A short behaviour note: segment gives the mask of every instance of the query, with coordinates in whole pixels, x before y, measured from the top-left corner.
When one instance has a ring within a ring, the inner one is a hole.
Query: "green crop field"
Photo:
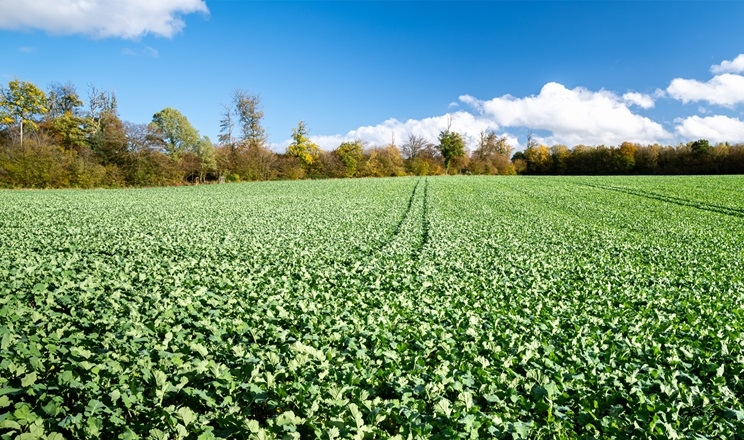
[[[265,438],[743,438],[744,420],[744,176],[713,177],[442,177],[285,182],[116,190],[0,191],[0,439],[144,438],[158,439]]]

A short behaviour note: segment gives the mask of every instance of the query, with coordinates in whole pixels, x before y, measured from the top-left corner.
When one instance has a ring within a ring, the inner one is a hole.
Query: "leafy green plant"
[[[744,224],[732,213],[744,206],[740,177],[511,178],[443,177],[284,182],[104,191],[0,191],[0,434],[4,438],[506,438],[689,437],[734,438],[744,432],[742,315]]]

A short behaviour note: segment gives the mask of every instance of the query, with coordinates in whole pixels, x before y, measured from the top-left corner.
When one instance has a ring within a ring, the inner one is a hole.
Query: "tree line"
[[[740,145],[722,144],[711,146],[705,140],[679,147],[647,146],[625,143],[618,147],[547,147],[529,142],[526,151],[516,153],[506,138],[491,131],[482,131],[474,149],[468,152],[462,135],[448,128],[440,132],[437,141],[433,143],[420,136],[409,135],[401,145],[366,146],[361,140],[343,142],[332,151],[323,150],[310,139],[308,127],[302,120],[292,131],[291,142],[284,153],[271,151],[262,122],[264,114],[260,96],[239,89],[234,91],[221,113],[219,137],[216,143],[201,135],[181,112],[169,107],[156,112],[149,123],[132,123],[119,118],[116,93],[89,86],[85,103],[73,84],[52,83],[45,92],[32,83],[15,79],[0,88],[0,187],[25,187],[29,188],[155,186],[210,182],[318,178],[379,177],[391,176],[452,174],[521,174],[744,173],[744,148]]]
[[[652,175],[705,174],[744,174],[744,144],[719,143],[712,146],[708,140],[702,139],[675,146],[665,146],[657,144],[648,145],[626,142],[617,147],[578,145],[570,149],[564,145],[556,145],[549,147],[528,142],[526,149],[513,155],[512,161],[518,173],[537,175],[624,175],[629,174]]]

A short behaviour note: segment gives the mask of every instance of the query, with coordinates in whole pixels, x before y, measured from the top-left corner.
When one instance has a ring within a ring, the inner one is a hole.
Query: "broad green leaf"
[[[25,388],[31,386],[36,382],[37,378],[37,374],[36,372],[32,372],[24,376],[21,382],[21,386]]]
[[[185,426],[189,426],[192,423],[198,419],[197,415],[190,408],[186,407],[182,407],[177,410],[177,413],[183,422]]]

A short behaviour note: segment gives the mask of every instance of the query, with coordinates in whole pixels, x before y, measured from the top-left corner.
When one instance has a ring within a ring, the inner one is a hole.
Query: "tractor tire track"
[[[428,191],[429,185],[428,178],[425,178],[422,212],[421,225],[421,242],[419,247],[415,251],[416,256],[420,258],[423,249],[429,241],[430,237],[429,203],[430,199],[429,198]]]
[[[395,240],[400,233],[403,226],[410,214],[412,209],[417,191],[422,179],[419,178],[413,188],[410,196],[408,202],[407,207],[399,221],[394,228],[392,233],[387,240],[383,241],[376,249],[368,253],[368,256],[381,251],[387,246]]]
[[[357,247],[356,252],[349,253],[346,257],[339,260],[342,265],[348,268],[355,267],[359,267],[360,262],[372,260],[378,255],[382,254],[386,249],[392,246],[395,241],[401,234],[407,221],[408,221],[415,206],[415,201],[420,185],[422,179],[420,177],[416,182],[412,189],[407,203],[406,208],[390,234],[375,246],[364,250]]]
[[[414,260],[419,258],[424,247],[430,241],[429,200],[429,178],[423,177],[418,180],[410,197],[406,211],[389,239],[378,248],[370,257],[376,256],[385,259],[391,258],[395,255],[405,255]]]
[[[675,204],[680,206],[689,207],[710,212],[737,217],[744,218],[744,210],[717,205],[703,202],[699,202],[672,196],[668,196],[660,194],[645,191],[606,185],[583,183],[576,183],[579,185],[600,189],[628,194],[649,199]]]

